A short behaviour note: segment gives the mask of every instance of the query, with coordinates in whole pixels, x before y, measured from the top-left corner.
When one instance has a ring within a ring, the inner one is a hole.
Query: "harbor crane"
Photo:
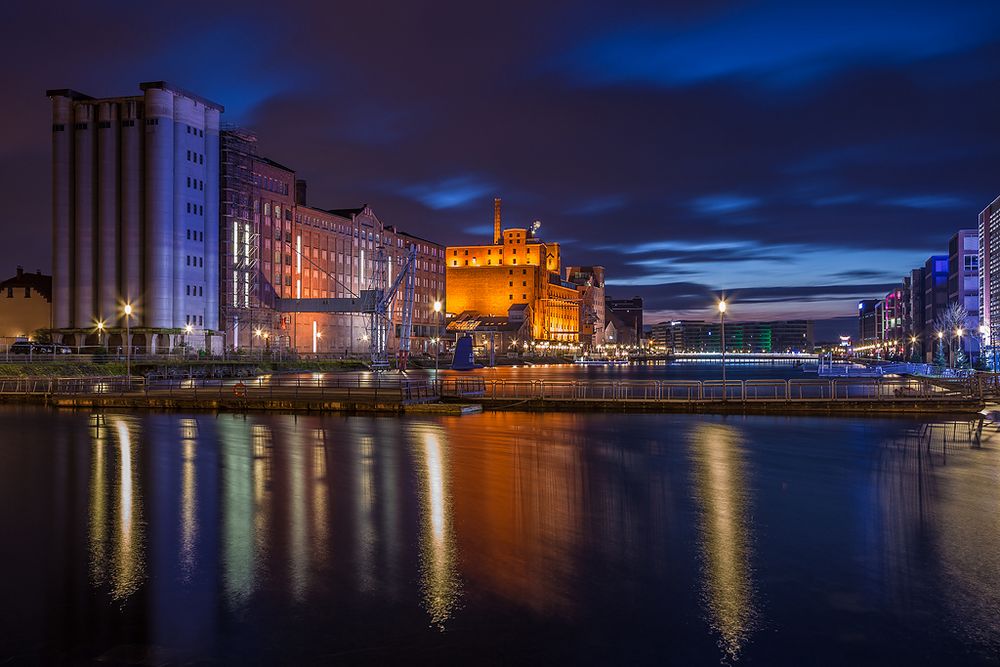
[[[301,313],[305,312],[351,314],[362,314],[368,317],[368,333],[371,369],[378,371],[390,369],[388,349],[389,332],[392,325],[392,311],[398,294],[402,291],[401,318],[397,364],[399,370],[405,370],[410,351],[416,277],[416,245],[410,245],[397,273],[389,283],[392,261],[384,246],[379,245],[373,261],[373,270],[368,289],[362,289],[357,297],[337,298],[275,299],[276,310],[283,313]]]

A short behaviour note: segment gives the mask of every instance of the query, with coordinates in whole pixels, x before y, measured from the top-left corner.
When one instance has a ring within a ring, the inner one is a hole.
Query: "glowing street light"
[[[727,304],[723,298],[718,303],[718,309],[720,314],[721,330],[720,348],[721,350],[722,375],[723,389],[723,400],[725,401],[727,397],[725,354],[726,350],[725,329],[725,316],[727,309]]]
[[[130,322],[133,312],[133,308],[130,303],[126,303],[123,309],[126,322],[126,350],[127,374],[129,389],[131,389],[131,350],[130,327]]]
[[[439,371],[440,341],[441,334],[440,325],[440,316],[443,305],[440,300],[435,300],[433,304],[433,309],[436,315],[436,324],[435,351],[435,380]]]

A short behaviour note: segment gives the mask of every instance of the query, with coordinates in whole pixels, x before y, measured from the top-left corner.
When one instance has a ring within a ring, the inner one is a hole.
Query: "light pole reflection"
[[[750,535],[746,483],[743,477],[743,464],[736,430],[730,426],[706,423],[697,427],[692,434],[696,497],[700,511],[699,542],[703,580],[703,597],[720,647],[729,660],[737,660],[756,623],[755,593],[750,562],[752,548]]]
[[[461,593],[461,584],[457,569],[457,553],[450,493],[448,487],[448,471],[447,450],[440,444],[436,428],[420,433],[421,443],[417,449],[420,472],[421,504],[422,525],[420,539],[421,579],[424,604],[433,625],[443,630],[446,622],[450,619]]]
[[[195,459],[197,443],[197,422],[193,419],[183,417],[180,421],[180,430],[182,453],[180,552],[179,560],[183,577],[186,582],[191,580],[196,565],[196,546],[198,530],[197,509],[197,496]]]

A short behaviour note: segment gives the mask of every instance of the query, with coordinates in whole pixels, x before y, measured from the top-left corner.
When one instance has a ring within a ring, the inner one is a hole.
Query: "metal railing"
[[[144,378],[140,376],[127,377],[123,376],[103,376],[101,377],[72,377],[68,378],[46,377],[18,377],[8,378],[0,377],[0,395],[77,395],[86,394],[121,395],[142,391],[145,386]]]
[[[163,379],[147,381],[139,375],[131,378],[124,377],[28,378],[0,378],[0,396],[33,395],[61,396],[130,395],[154,398],[199,399],[334,400],[400,401],[407,402],[431,400],[438,397],[437,386],[427,380],[385,379],[376,376],[308,377],[269,376],[242,380],[200,379]]]
[[[804,401],[829,400],[876,401],[910,399],[960,399],[973,397],[970,392],[943,388],[921,379],[894,378],[814,380],[810,379],[744,380],[670,380],[569,381],[463,378],[440,380],[440,391],[443,396],[505,400],[612,401],[686,402],[723,400],[738,401]]]

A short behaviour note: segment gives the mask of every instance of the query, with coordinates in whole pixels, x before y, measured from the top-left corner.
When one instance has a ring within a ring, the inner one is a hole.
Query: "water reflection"
[[[700,546],[704,583],[704,597],[720,647],[729,659],[737,660],[753,629],[756,621],[755,594],[750,562],[751,545],[746,484],[738,431],[733,427],[721,424],[702,423],[692,431],[691,436],[695,481],[694,490],[700,509]]]
[[[255,512],[254,453],[245,425],[231,419],[221,420],[219,427],[223,492],[222,532],[223,558],[223,581],[227,598],[234,607],[240,607],[246,602],[253,590],[254,551],[254,520]]]
[[[196,544],[198,530],[196,472],[195,460],[198,428],[196,420],[184,417],[180,422],[180,434],[182,466],[181,505],[180,517],[181,523],[181,535],[179,561],[184,582],[189,582],[196,566],[197,555]]]
[[[420,552],[422,589],[424,604],[432,624],[443,630],[447,621],[451,618],[460,597],[461,586],[457,566],[457,556],[452,509],[452,501],[448,486],[449,472],[446,449],[440,442],[438,429],[429,426],[417,432],[418,441],[416,456],[420,470],[421,515]]]
[[[112,599],[119,601],[125,600],[139,588],[145,578],[144,539],[141,490],[137,473],[138,462],[134,456],[132,425],[123,417],[114,417],[110,429],[100,417],[94,429],[90,483],[90,535],[90,572],[92,585],[100,587],[108,584]],[[112,439],[117,440],[116,456],[110,454]]]
[[[417,663],[458,644],[468,659],[486,646],[505,645],[512,663],[523,653],[540,661],[704,664],[715,661],[798,664],[786,651],[812,651],[812,641],[788,642],[833,628],[830,663],[865,651],[872,662],[919,662],[900,636],[930,647],[925,662],[941,662],[957,644],[999,647],[995,612],[1000,604],[1000,521],[995,521],[1000,461],[996,443],[943,452],[938,429],[931,451],[889,439],[908,427],[891,420],[787,420],[654,415],[489,414],[458,418],[393,418],[267,415],[111,415],[90,423],[73,413],[58,424],[85,445],[60,458],[58,440],[31,447],[0,440],[0,462],[29,463],[31,484],[17,485],[16,466],[0,466],[0,517],[9,520],[15,509],[36,514],[46,539],[19,530],[27,552],[52,554],[9,595],[8,610],[30,607],[33,592],[47,588],[48,634],[61,642],[59,655],[93,661],[118,646],[168,646],[163,663],[217,662],[305,664],[358,657],[389,663],[403,651]],[[879,652],[881,636],[892,633],[897,656]],[[20,573],[24,564],[0,552],[0,565]],[[690,623],[700,610],[709,623]],[[10,651],[0,632],[0,655]]]

